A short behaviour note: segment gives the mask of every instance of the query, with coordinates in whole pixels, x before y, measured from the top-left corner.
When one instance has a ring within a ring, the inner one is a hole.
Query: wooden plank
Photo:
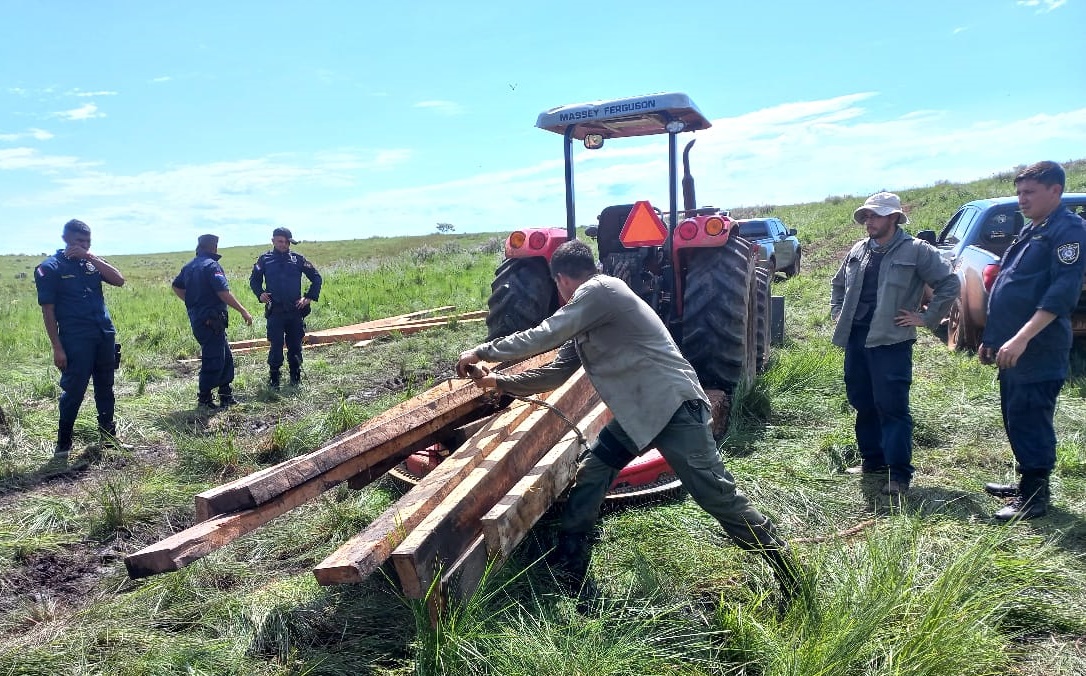
[[[293,458],[245,477],[205,491],[195,497],[196,518],[202,521],[217,515],[258,506],[280,494],[350,460],[362,459],[352,464],[360,472],[375,464],[436,437],[445,427],[464,424],[494,409],[493,398],[465,379],[441,384],[391,408],[313,452]],[[503,369],[507,373],[517,373],[548,363],[554,353],[547,353]]]
[[[367,321],[350,325],[317,331],[312,333],[323,334],[338,331],[343,331],[347,332],[385,326],[390,326],[419,320],[427,315],[454,309],[456,306],[443,306],[390,317]],[[252,339],[233,341],[229,343],[232,350],[238,349],[267,348],[269,344],[267,338],[261,339]]]
[[[483,529],[479,520],[568,430],[568,424],[548,408],[540,407],[514,429],[501,444],[487,455],[486,460],[477,467],[418,525],[412,529],[391,556],[404,593],[411,598],[423,598],[440,567],[456,560],[463,553],[464,549]],[[598,396],[582,368],[558,390],[546,397],[545,401],[575,420],[598,401]]]
[[[396,333],[407,335],[429,329],[443,327],[450,324],[452,320],[441,320],[366,329],[361,329],[349,332],[332,334],[306,334],[302,343],[311,345],[325,343],[353,341],[359,341]],[[461,320],[455,320],[459,323],[472,323],[484,321],[484,318],[473,318]]]
[[[313,498],[341,482],[345,477],[324,475],[311,480],[256,508],[219,516],[195,525],[125,557],[125,564],[130,577],[134,579],[177,570],[215,551],[247,533]],[[393,456],[382,462],[367,468],[371,481],[381,476],[401,461],[403,457]]]
[[[329,585],[361,582],[385,563],[392,551],[404,538],[407,532],[416,526],[474,468],[483,462],[487,454],[504,439],[508,428],[514,428],[534,411],[532,407],[522,402],[514,402],[509,409],[493,417],[468,443],[445,460],[358,535],[344,543],[339,549],[314,568],[314,575],[320,584]]]
[[[571,431],[563,437],[526,475],[480,519],[488,553],[493,558],[504,561],[571,482],[576,472],[577,459],[582,450],[580,443]],[[599,432],[613,416],[602,401],[577,423],[590,444],[598,436]]]

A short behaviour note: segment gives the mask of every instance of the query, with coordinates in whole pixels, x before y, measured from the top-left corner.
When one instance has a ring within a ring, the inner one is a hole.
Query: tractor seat
[[[631,250],[623,246],[619,238],[621,231],[633,207],[632,203],[624,205],[614,205],[604,208],[598,217],[598,229],[597,238],[599,253],[601,261],[611,254],[627,252]]]

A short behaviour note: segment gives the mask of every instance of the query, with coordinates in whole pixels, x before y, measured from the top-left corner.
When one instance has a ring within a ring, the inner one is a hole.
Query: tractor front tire
[[[488,305],[489,310],[486,322],[488,330],[488,341],[536,326],[552,314],[558,307],[557,290],[550,276],[548,263],[544,258],[508,258],[496,270]]]
[[[755,334],[756,368],[759,373],[765,370],[768,366],[770,347],[770,320],[771,276],[768,270],[758,267],[755,272]]]
[[[683,353],[694,368],[704,388],[721,389],[730,394],[738,383],[748,382],[753,378],[754,364],[750,356],[753,352],[749,337],[753,334],[750,325],[751,286],[756,266],[749,241],[732,236],[723,247],[694,249],[689,252],[683,294]]]

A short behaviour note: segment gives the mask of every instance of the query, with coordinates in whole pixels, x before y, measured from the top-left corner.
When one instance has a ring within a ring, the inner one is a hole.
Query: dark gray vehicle
[[[759,245],[758,254],[759,262],[770,270],[771,275],[778,271],[784,272],[785,276],[792,277],[799,273],[801,268],[802,252],[796,229],[786,227],[778,217],[738,219],[740,236]]]
[[[1024,220],[1016,197],[1000,197],[969,202],[961,206],[937,235],[931,230],[917,233],[917,237],[934,243],[944,258],[948,260],[961,283],[960,295],[950,309],[947,319],[947,345],[951,348],[976,350],[979,346],[980,337],[986,324],[988,293],[998,273],[1001,257],[1024,226]],[[1084,291],[1072,316],[1072,329],[1075,336],[1086,336],[1086,282]],[[1076,213],[1086,218],[1086,193],[1064,193],[1062,203]]]

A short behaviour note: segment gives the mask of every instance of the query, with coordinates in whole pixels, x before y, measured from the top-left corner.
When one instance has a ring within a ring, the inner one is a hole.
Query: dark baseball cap
[[[198,237],[198,249],[207,249],[213,247],[217,247],[219,239],[218,235],[210,234],[205,234]]]
[[[295,244],[299,243],[297,240],[293,239],[291,231],[287,228],[283,227],[278,227],[274,229],[272,237],[286,237],[291,244]]]

